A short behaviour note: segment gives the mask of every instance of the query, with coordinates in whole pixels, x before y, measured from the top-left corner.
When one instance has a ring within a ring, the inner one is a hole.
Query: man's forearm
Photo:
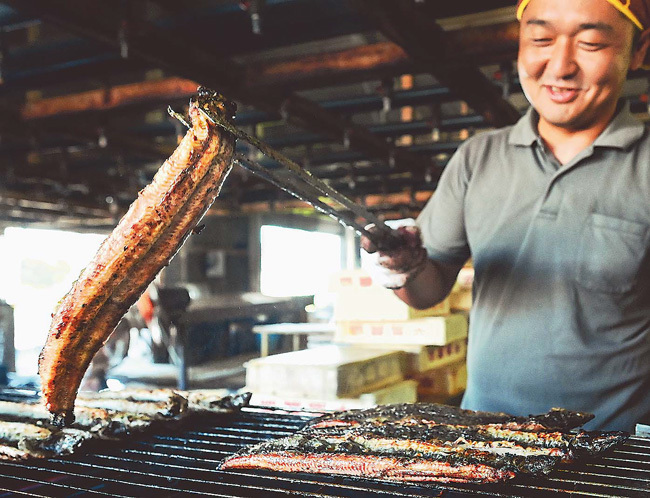
[[[403,287],[394,291],[397,296],[406,303],[416,309],[425,309],[435,305],[447,297],[451,290],[462,265],[452,265],[440,263],[428,259],[423,269]]]

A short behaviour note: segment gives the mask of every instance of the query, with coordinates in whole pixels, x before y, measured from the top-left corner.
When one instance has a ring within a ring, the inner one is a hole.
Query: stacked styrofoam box
[[[454,285],[448,299],[449,301],[451,310],[459,312],[469,312],[472,305],[472,288],[474,276],[474,270],[471,265],[467,265],[460,270],[457,280]]]
[[[258,392],[254,392],[250,402],[254,405],[274,407],[297,410],[301,409],[313,411],[340,411],[354,409],[364,409],[386,404],[401,403],[411,403],[417,401],[417,380],[410,379],[400,381],[379,389],[361,394],[355,398],[319,399],[308,397],[295,397],[277,394],[273,395]]]
[[[467,336],[467,320],[465,315],[451,313],[448,298],[428,309],[418,310],[409,306],[398,298],[392,291],[373,283],[371,276],[363,270],[349,270],[333,275],[329,289],[335,293],[334,310],[334,319],[337,325],[336,340],[345,343],[370,344],[406,344],[427,346],[431,345],[440,346]]]
[[[468,323],[466,313],[452,313],[449,298],[427,310],[417,310],[404,303],[391,291],[373,283],[371,276],[363,270],[347,270],[332,277],[330,288],[335,293],[334,316],[336,323],[335,340],[340,343],[351,344],[361,347],[383,348],[403,352],[405,376],[417,381],[419,397],[441,401],[462,392],[466,376],[463,372],[465,363]]]
[[[266,406],[277,406],[286,408],[327,409],[338,409],[367,408],[379,404],[416,401],[416,382],[404,380],[402,352],[396,351],[358,347],[347,345],[329,345],[310,349],[281,354],[250,360],[246,365],[246,389],[254,394],[251,403]]]

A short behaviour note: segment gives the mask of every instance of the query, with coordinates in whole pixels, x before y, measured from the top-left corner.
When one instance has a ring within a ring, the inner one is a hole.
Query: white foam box
[[[421,310],[410,307],[396,296],[393,291],[373,283],[371,276],[363,270],[347,270],[336,274],[330,280],[329,290],[335,294],[333,317],[335,321],[359,321],[363,320],[382,321],[391,321],[406,320],[423,317],[447,315],[450,311],[448,298],[429,309]]]
[[[457,276],[456,284],[459,289],[470,290],[472,289],[474,278],[475,273],[474,268],[470,265],[466,265],[460,270]]]
[[[464,391],[467,383],[467,370],[465,361],[460,361],[455,363],[417,374],[414,379],[418,382],[417,392],[419,401],[435,402],[439,402],[456,395]]]
[[[333,400],[341,398],[354,398],[365,392],[376,390],[403,380],[401,352],[364,348],[347,345],[328,345],[315,348],[270,356],[251,360],[246,363],[246,384],[249,391],[271,395],[312,399]]]
[[[449,304],[451,311],[460,311],[467,312],[471,309],[473,300],[472,289],[474,277],[474,268],[470,266],[465,266],[460,270],[455,283],[448,297]]]
[[[446,316],[436,317],[429,317],[403,321],[386,322],[376,321],[361,321],[337,322],[335,341],[350,344],[380,344],[434,346],[442,346],[467,337],[468,329],[468,321],[466,316],[461,314],[451,314]]]
[[[403,370],[406,377],[412,377],[419,373],[450,364],[458,362],[466,358],[467,346],[467,339],[461,339],[442,346],[399,345],[387,344],[389,345],[377,345],[377,347],[386,348],[402,351],[403,355]]]
[[[639,437],[641,437],[650,438],[650,424],[646,423],[637,423],[635,427],[635,435]]]
[[[413,380],[405,380],[374,391],[362,394],[355,398],[345,398],[333,400],[298,398],[286,397],[255,392],[253,394],[250,403],[255,406],[274,407],[293,410],[336,411],[371,408],[378,405],[398,403],[412,403],[417,401],[417,382]]]

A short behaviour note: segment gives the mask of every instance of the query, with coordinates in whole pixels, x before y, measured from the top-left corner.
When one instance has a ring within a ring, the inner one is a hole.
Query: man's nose
[[[554,45],[550,58],[547,64],[547,73],[551,76],[558,79],[567,79],[572,78],[576,74],[578,67],[575,57],[574,48],[570,40],[558,39]]]

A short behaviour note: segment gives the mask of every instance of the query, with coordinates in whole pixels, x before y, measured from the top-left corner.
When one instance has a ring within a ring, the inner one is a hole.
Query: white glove
[[[404,286],[424,269],[427,259],[427,253],[422,244],[420,232],[413,219],[388,221],[386,224],[396,229],[397,235],[403,241],[398,248],[384,251],[378,251],[372,242],[363,235],[361,239],[361,247],[368,253],[362,255],[362,265],[368,272],[375,283],[390,289],[398,289]],[[370,231],[376,231],[375,227],[372,225],[366,228]]]

